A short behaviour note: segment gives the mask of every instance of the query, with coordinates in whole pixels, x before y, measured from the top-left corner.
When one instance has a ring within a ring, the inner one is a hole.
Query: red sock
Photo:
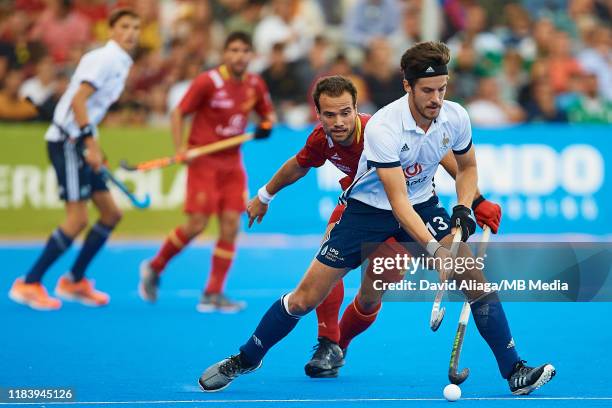
[[[176,227],[167,237],[159,251],[150,263],[151,268],[156,272],[161,273],[169,261],[176,255],[189,243],[191,239],[187,237],[180,227]]]
[[[345,310],[339,323],[341,336],[340,335],[339,345],[342,349],[346,349],[350,343],[352,339],[367,329],[374,322],[381,307],[380,303],[372,314],[366,314],[359,309],[357,298],[355,298]]]
[[[338,321],[339,312],[344,296],[344,288],[342,279],[338,281],[338,282],[320,305],[316,308],[316,312],[318,321],[318,337],[325,337],[334,342],[338,343],[340,336],[340,331]]]
[[[232,243],[222,241],[218,241],[213,252],[212,263],[212,267],[206,287],[205,292],[206,294],[215,293],[222,293],[228,272],[233,260],[235,251],[235,245]]]

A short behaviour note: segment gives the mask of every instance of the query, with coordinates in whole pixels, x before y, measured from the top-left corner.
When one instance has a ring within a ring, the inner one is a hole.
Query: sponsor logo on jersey
[[[405,178],[408,179],[413,177],[421,173],[422,171],[422,167],[419,163],[415,163],[412,165],[410,165],[405,168],[404,171]]]

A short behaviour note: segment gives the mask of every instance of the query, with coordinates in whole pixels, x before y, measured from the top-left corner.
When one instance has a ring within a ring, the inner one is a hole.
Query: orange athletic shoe
[[[59,299],[55,298],[49,296],[44,286],[40,282],[34,283],[25,283],[23,278],[17,278],[14,282],[9,292],[9,298],[14,301],[21,304],[26,305],[33,309],[43,311],[57,310],[61,307],[62,303]]]
[[[59,280],[55,289],[55,294],[62,299],[70,301],[77,301],[85,305],[96,307],[108,305],[110,299],[109,295],[101,291],[95,290],[93,281],[84,278],[80,281],[75,283],[68,276],[62,276]]]

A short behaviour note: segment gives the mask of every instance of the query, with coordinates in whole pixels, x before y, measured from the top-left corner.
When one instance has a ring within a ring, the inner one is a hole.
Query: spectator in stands
[[[314,43],[308,53],[307,57],[300,60],[296,64],[300,81],[304,84],[312,84],[322,73],[328,69],[331,61],[333,51],[327,38],[320,35],[315,38]],[[310,100],[309,94],[306,99]]]
[[[52,59],[49,57],[45,57],[38,62],[36,66],[36,75],[24,81],[19,90],[19,96],[22,98],[27,98],[32,101],[35,105],[42,105],[54,92],[56,85],[55,79],[56,77],[55,70]]]
[[[450,81],[449,86],[454,100],[461,103],[470,100],[476,93],[480,75],[478,64],[478,58],[472,42],[468,41],[463,41],[451,61],[453,75],[450,76]]]
[[[612,30],[608,27],[601,25],[596,25],[593,30],[592,37],[587,47],[578,53],[578,60],[581,66],[590,71],[596,73],[598,82],[600,94],[608,101],[612,101]]]
[[[298,13],[301,4],[300,0],[271,0],[272,13],[262,19],[255,29],[253,40],[257,56],[251,65],[251,69],[262,72],[268,65],[273,45],[279,43],[285,43],[285,56],[288,62],[294,62],[306,56],[313,42],[314,37],[322,32],[322,16],[318,25],[311,25],[303,16]]]
[[[403,78],[399,70],[397,61],[392,60],[392,50],[387,40],[381,37],[372,39],[366,52],[364,64],[363,77],[369,93],[371,101],[375,109],[379,109],[404,95],[406,93],[400,85]]]
[[[500,69],[502,58],[505,50],[500,38],[491,32],[487,31],[487,17],[483,8],[476,4],[471,4],[465,8],[465,28],[450,39],[448,43],[452,55],[456,55],[465,44],[471,44],[476,54],[477,59],[477,63],[484,75],[493,75]]]
[[[518,105],[504,102],[501,98],[498,86],[497,81],[494,77],[484,77],[479,81],[478,93],[474,101],[470,102],[466,107],[473,124],[477,126],[488,127],[506,126],[523,121],[524,117],[524,113]]]
[[[159,21],[159,5],[157,0],[136,0],[134,6],[135,12],[140,16],[141,22],[141,34],[139,40],[139,46],[148,50],[157,50],[161,49],[163,41],[161,35]]]
[[[178,81],[173,82],[168,90],[166,106],[169,113],[178,105],[187,91],[193,79],[201,72],[203,65],[199,60],[190,59],[185,62],[185,65],[180,66],[181,73],[178,76]]]
[[[567,115],[558,105],[554,92],[549,79],[544,78],[533,84],[531,88],[531,95],[525,107],[527,122],[567,122]]]
[[[0,25],[0,57],[6,58],[9,67],[24,67],[42,54],[42,45],[38,42],[29,39],[29,32],[32,21],[29,15],[25,11],[17,10],[5,18]]]
[[[53,58],[56,63],[62,63],[68,59],[69,51],[75,47],[83,47],[91,38],[91,29],[89,21],[84,16],[73,10],[72,5],[72,0],[49,0],[49,6],[40,16],[32,29],[30,36],[32,40],[40,41],[46,46],[49,53]]]
[[[568,108],[568,118],[571,123],[589,123],[612,124],[612,101],[607,101],[603,99],[599,93],[598,81],[596,72],[592,71],[585,71],[580,82],[582,89],[580,97]]]
[[[3,88],[0,91],[0,120],[19,121],[33,120],[39,115],[35,107],[31,102],[19,97],[19,91],[23,78],[23,74],[18,70],[10,70],[4,80]]]
[[[508,50],[504,56],[501,72],[497,75],[502,100],[508,103],[517,103],[519,90],[526,85],[529,79],[528,73],[523,68],[523,60],[520,54],[515,50]]]
[[[275,111],[280,114],[281,120],[285,120],[283,113],[293,106],[306,103],[306,92],[300,79],[298,73],[295,63],[287,62],[284,50],[285,46],[282,42],[273,45],[270,57],[270,64],[262,73],[262,77],[268,86],[269,91],[275,106]]]
[[[534,61],[529,72],[529,81],[518,90],[517,97],[517,101],[521,107],[526,108],[531,100],[534,90],[535,84],[541,81],[545,80],[549,81],[549,64],[547,58],[539,58]]]
[[[504,6],[504,14],[506,25],[498,30],[500,37],[506,49],[515,50],[523,60],[530,62],[536,58],[537,54],[537,46],[531,34],[531,19],[527,11],[520,4],[514,3]]]
[[[549,55],[549,48],[551,44],[554,40],[554,36],[556,31],[553,23],[550,19],[546,18],[541,18],[535,22],[533,29],[533,38],[535,42],[537,51],[537,57],[545,57]]]
[[[70,76],[66,74],[66,72],[61,71],[55,74],[53,92],[41,103],[37,105],[38,113],[37,120],[48,122],[52,120],[54,111],[57,104],[69,85]]]
[[[421,41],[421,11],[419,6],[413,2],[407,2],[402,9],[401,20],[398,29],[388,38],[393,51],[392,59],[394,63],[401,60],[401,57],[406,50],[417,42]]]
[[[348,44],[361,48],[365,50],[372,39],[376,37],[385,37],[394,33],[400,27],[400,21],[401,11],[397,0],[356,0],[344,19],[345,39]]]
[[[239,10],[225,21],[225,32],[241,31],[246,32],[251,35],[253,35],[256,27],[261,17],[264,6],[265,6],[266,0],[247,0],[243,8]]]
[[[562,93],[568,91],[568,84],[570,77],[575,76],[580,74],[582,69],[576,58],[572,55],[571,48],[571,43],[568,33],[561,31],[557,31],[554,35],[554,40],[550,46],[550,52],[549,59],[550,69],[549,73],[553,90],[557,93]]]

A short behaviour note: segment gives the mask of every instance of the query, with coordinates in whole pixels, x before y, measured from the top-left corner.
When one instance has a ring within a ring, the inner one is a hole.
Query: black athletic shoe
[[[512,373],[508,379],[508,384],[513,395],[526,395],[539,388],[551,380],[556,373],[554,366],[550,364],[544,364],[537,367],[529,367],[525,365],[526,361],[521,360],[515,364],[515,365]]]
[[[318,340],[318,344],[313,347],[314,353],[310,361],[304,367],[306,375],[313,378],[330,378],[337,377],[338,373],[338,369],[344,365],[343,353],[337,343],[333,342],[325,337],[320,337]]]
[[[254,366],[246,366],[240,357],[239,353],[223,360],[208,367],[198,380],[201,389],[206,392],[213,392],[220,391],[228,386],[236,378],[241,375],[249,373],[254,371],[261,367],[262,362]]]

